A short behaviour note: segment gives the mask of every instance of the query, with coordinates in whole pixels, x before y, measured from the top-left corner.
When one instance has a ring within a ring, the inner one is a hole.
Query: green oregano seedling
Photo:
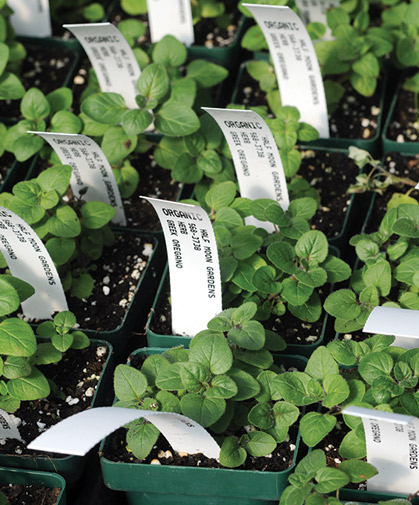
[[[93,288],[93,279],[89,272],[93,266],[92,261],[97,260],[101,255],[104,247],[112,245],[114,241],[114,235],[108,225],[115,215],[115,209],[106,203],[95,201],[85,202],[68,193],[71,174],[71,167],[67,165],[57,165],[47,169],[34,179],[17,183],[13,188],[12,193],[1,193],[0,198],[0,204],[16,213],[32,227],[44,242],[58,270],[63,284],[64,290],[79,298],[86,298],[90,295]],[[7,267],[3,257],[2,259],[1,266]]]
[[[388,210],[381,222],[378,231],[373,233],[356,235],[350,240],[350,244],[355,246],[357,256],[363,264],[352,276],[350,289],[340,289],[330,294],[324,303],[325,310],[335,318],[335,327],[336,331],[345,333],[359,330],[363,327],[370,313],[376,305],[405,308],[419,310],[418,279],[419,255],[417,243],[419,222],[419,204],[415,204],[409,204],[403,203]]]
[[[364,461],[356,460],[357,459],[343,461],[338,468],[332,468],[327,466],[325,453],[321,450],[317,449],[311,452],[301,460],[288,480],[290,485],[283,491],[280,501],[280,505],[294,505],[298,503],[302,505],[308,505],[311,503],[315,503],[331,505],[342,505],[342,503],[338,498],[340,489],[351,483],[358,483],[366,480],[372,477],[378,473],[377,469],[372,465]],[[407,505],[411,502],[405,500],[405,504],[401,501],[399,505]],[[336,496],[330,496],[331,493],[336,493]]]
[[[22,401],[30,401],[47,397],[50,393],[50,383],[36,365],[42,365],[59,362],[64,354],[69,348],[82,349],[89,346],[89,338],[82,332],[74,329],[76,318],[70,311],[64,311],[57,314],[52,320],[41,323],[36,329],[36,334],[28,323],[16,317],[9,316],[19,308],[22,302],[34,294],[34,288],[20,279],[5,274],[0,276],[1,297],[0,302],[0,408],[12,413],[18,409]],[[46,341],[38,342],[37,336],[44,337]]]

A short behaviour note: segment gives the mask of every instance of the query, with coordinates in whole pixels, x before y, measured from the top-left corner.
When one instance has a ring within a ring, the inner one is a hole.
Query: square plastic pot
[[[12,467],[29,470],[38,470],[46,472],[55,472],[62,476],[69,485],[73,484],[80,478],[87,457],[75,456],[53,457],[40,454],[38,455],[8,455],[0,454],[0,465],[7,467]],[[110,390],[112,382],[113,370],[113,351],[112,347],[108,342],[101,340],[92,340],[91,343],[96,346],[107,346],[109,350],[108,356],[91,403],[91,407],[95,407],[104,406]]]
[[[295,467],[298,453],[300,438],[298,433],[294,458],[290,468],[281,472],[267,472],[244,470],[172,466],[113,462],[101,455],[101,461],[102,474],[105,485],[114,490],[126,492],[127,504],[134,505],[231,505],[236,502],[242,505],[277,505],[279,499],[283,490],[287,485],[287,479]],[[304,368],[306,362],[305,358],[298,356],[280,356],[281,361],[286,365]],[[161,353],[166,349],[150,348],[135,350],[135,354],[149,355]],[[100,454],[102,453],[106,443],[106,439],[101,443]]]
[[[372,137],[367,139],[357,138],[333,138],[335,137],[325,138],[322,137],[314,141],[306,143],[309,146],[323,147],[330,148],[347,149],[352,145],[369,152],[373,155],[378,155],[381,151],[381,131],[383,119],[383,115],[385,96],[385,92],[387,85],[387,74],[384,74],[382,82],[382,86],[379,104],[380,112],[377,121],[377,133]],[[240,66],[230,103],[237,103],[237,99],[243,74],[246,70],[245,67],[247,62],[243,62]]]
[[[401,153],[414,155],[419,153],[419,141],[415,142],[411,141],[405,142],[398,142],[387,137],[388,133],[389,125],[391,124],[394,112],[396,108],[398,99],[399,93],[401,89],[401,82],[399,84],[391,102],[383,129],[382,138],[383,152],[384,154],[390,151],[396,151]]]
[[[48,488],[60,488],[60,492],[55,505],[66,505],[66,483],[63,477],[55,473],[50,473],[31,470],[27,470],[12,468],[0,467],[0,485],[16,484],[21,485],[33,485],[44,486]]]

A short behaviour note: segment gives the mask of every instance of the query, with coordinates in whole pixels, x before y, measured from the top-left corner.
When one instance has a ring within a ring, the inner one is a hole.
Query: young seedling
[[[73,100],[72,92],[69,88],[63,87],[57,89],[46,95],[37,88],[33,87],[26,91],[20,104],[20,109],[24,119],[20,121],[15,125],[9,128],[4,140],[4,146],[6,150],[14,154],[17,160],[22,162],[27,160],[37,153],[41,151],[45,144],[45,141],[37,135],[26,132],[31,131],[38,131],[43,132],[47,131],[65,133],[80,133],[83,126],[82,122],[79,117],[70,111]],[[45,147],[44,157],[51,155],[51,147]]]
[[[356,183],[348,188],[348,193],[363,193],[368,191],[372,191],[377,193],[382,196],[390,186],[395,186],[406,185],[411,187],[405,194],[399,193],[394,194],[387,207],[390,208],[395,204],[406,203],[414,203],[417,201],[409,196],[416,186],[416,182],[408,178],[396,176],[384,168],[380,160],[375,160],[367,151],[359,149],[355,146],[350,146],[348,157],[354,160],[357,166],[362,170],[366,167],[370,168],[369,173],[360,173],[356,178]]]
[[[18,278],[7,275],[0,275],[0,284],[2,295],[0,306],[0,408],[9,412],[14,412],[19,408],[22,401],[30,401],[47,397],[50,393],[50,383],[36,365],[42,365],[59,362],[64,354],[69,348],[82,349],[89,346],[89,339],[83,332],[73,329],[76,324],[76,317],[69,311],[59,312],[52,321],[47,321],[39,325],[36,329],[36,334],[28,323],[16,317],[10,317],[19,307],[22,302],[34,294],[34,289],[30,285]],[[37,342],[37,336],[44,337],[46,341],[42,342]]]
[[[419,221],[419,204],[409,204],[403,203],[388,210],[380,224],[378,231],[370,234],[364,234],[353,236],[349,243],[355,247],[357,256],[363,264],[361,268],[353,273],[351,281],[351,289],[340,289],[330,294],[326,300],[324,306],[325,310],[335,318],[335,330],[344,333],[356,331],[363,327],[370,313],[375,306],[387,306],[407,308],[415,310],[419,310],[418,281],[417,269],[419,265],[417,239],[419,235],[417,230]]]
[[[114,241],[114,235],[108,225],[115,215],[115,209],[106,203],[95,201],[85,202],[81,199],[77,199],[72,195],[68,195],[71,172],[71,167],[67,165],[56,165],[44,171],[34,179],[17,183],[12,190],[12,194],[3,192],[0,196],[0,205],[10,209],[24,219],[37,233],[44,242],[58,270],[63,284],[64,290],[79,298],[88,298],[92,292],[94,281],[89,271],[95,267],[92,262],[100,257],[104,247],[112,245]],[[3,268],[7,266],[2,256],[0,264]]]

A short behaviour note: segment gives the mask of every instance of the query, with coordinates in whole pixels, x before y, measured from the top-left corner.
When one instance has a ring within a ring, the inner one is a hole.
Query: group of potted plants
[[[2,420],[21,435],[0,440],[0,503],[23,503],[22,486],[39,480],[43,488],[55,488],[50,499],[37,489],[32,503],[85,504],[88,472],[114,492],[99,485],[90,503],[116,503],[337,505],[346,501],[399,505],[414,504],[418,493],[408,491],[393,495],[369,492],[365,483],[378,472],[368,461],[363,421],[341,412],[350,405],[419,417],[418,352],[391,345],[395,337],[361,334],[372,309],[378,305],[419,311],[418,202],[419,163],[416,155],[419,130],[419,1],[342,0],[326,10],[323,23],[307,22],[319,62],[329,111],[330,138],[320,138],[315,128],[301,120],[300,110],[281,102],[277,78],[262,31],[244,3],[291,7],[298,13],[302,3],[292,0],[190,0],[196,43],[188,48],[170,34],[151,42],[147,0],[77,1],[70,10],[64,1],[50,0],[53,34],[46,40],[16,36],[10,20],[12,10],[5,0],[0,2],[0,153],[0,206],[10,220],[14,213],[35,231],[57,270],[69,308],[46,319],[27,319],[23,302],[37,296],[35,288],[13,273],[7,236],[0,234],[0,405]],[[170,292],[163,232],[153,209],[139,195],[200,205],[209,215],[217,244],[224,309],[194,336],[174,335],[171,326]],[[27,444],[57,422],[87,408],[111,404],[125,408],[179,413],[201,424],[220,445],[219,459],[174,451],[153,424],[141,418],[111,434],[91,455],[85,470],[86,458],[29,451]],[[229,145],[213,119],[200,108],[213,106],[255,110],[269,126],[279,150],[290,199],[287,209],[267,198],[252,200],[241,196]],[[121,94],[101,91],[98,79],[81,46],[61,27],[62,23],[113,22],[128,42],[142,72],[136,84],[136,108],[130,109]],[[109,162],[123,203],[127,226],[114,226],[115,206],[87,199],[88,186],[76,193],[77,154],[70,147],[67,165],[42,137],[33,132],[84,135],[97,142]],[[248,217],[270,224],[272,231],[246,224]]]

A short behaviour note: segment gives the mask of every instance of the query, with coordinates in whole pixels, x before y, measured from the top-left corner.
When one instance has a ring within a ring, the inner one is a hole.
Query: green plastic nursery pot
[[[379,103],[380,113],[377,120],[377,131],[374,136],[368,139],[332,138],[320,138],[314,141],[306,143],[309,147],[323,147],[330,148],[347,149],[351,146],[355,146],[366,151],[370,152],[373,156],[378,155],[381,151],[381,131],[385,97],[385,92],[387,85],[387,74],[384,74],[382,84],[381,94]],[[230,103],[237,103],[237,99],[240,89],[240,85],[247,62],[243,62],[240,66]],[[264,58],[256,58],[260,60]]]
[[[25,470],[14,468],[0,467],[0,485],[16,484],[21,485],[36,485],[44,486],[48,488],[58,488],[61,490],[56,502],[56,505],[66,505],[66,482],[63,477],[55,473],[51,473],[29,470]]]
[[[191,59],[200,59],[200,58],[213,61],[222,65],[229,69],[232,69],[236,67],[241,48],[240,42],[249,22],[245,16],[241,16],[236,35],[233,41],[230,45],[223,47],[219,47],[209,48],[205,46],[197,45],[192,45],[187,48],[188,56]]]
[[[102,475],[106,486],[116,491],[125,491],[128,505],[231,505],[236,502],[242,505],[272,505],[277,503],[283,490],[287,485],[287,480],[296,463],[300,439],[298,433],[294,458],[290,468],[281,472],[266,472],[246,470],[171,466],[159,466],[144,464],[112,462],[101,455],[101,463]],[[279,357],[286,366],[296,366],[303,369],[307,360],[300,356],[284,356]],[[152,355],[161,353],[166,349],[151,348],[137,349],[134,354]],[[102,454],[106,443],[106,439],[101,443],[100,454]]]
[[[53,472],[58,474],[64,478],[68,485],[72,485],[79,479],[82,474],[84,465],[87,457],[75,456],[62,456],[64,457],[44,455],[40,453],[39,455],[8,455],[0,454],[0,465],[7,467],[11,467],[28,470],[35,470],[45,472]],[[107,402],[109,405],[109,392],[111,388],[113,377],[113,350],[112,345],[105,341],[92,339],[91,343],[98,347],[103,346],[109,346],[109,351],[108,356],[91,403],[91,407],[104,406]]]
[[[356,501],[362,503],[366,502],[372,504],[378,503],[378,501],[382,501],[394,499],[398,498],[402,498],[406,499],[408,495],[397,495],[385,493],[381,493],[361,490],[354,490],[342,488],[339,493],[340,500],[345,500]],[[418,505],[418,499],[414,499],[411,504]]]
[[[390,151],[395,151],[403,153],[407,155],[410,154],[415,154],[419,153],[419,141],[415,142],[398,142],[387,137],[389,126],[391,124],[393,116],[397,103],[399,92],[401,89],[401,84],[400,82],[391,102],[390,106],[384,126],[383,130],[382,137],[383,152],[384,154]]]

